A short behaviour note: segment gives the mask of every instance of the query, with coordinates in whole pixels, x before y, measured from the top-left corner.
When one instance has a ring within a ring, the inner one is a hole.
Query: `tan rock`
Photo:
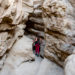
[[[68,0],[45,0],[43,4],[43,18],[45,25],[45,36],[46,42],[45,53],[45,57],[46,57],[51,60],[55,62],[61,66],[65,65],[63,63],[67,56],[73,52],[74,48],[75,48],[72,44],[73,41],[72,41],[74,37],[73,36],[75,35],[74,31],[75,33],[75,26],[74,26],[75,24],[74,19],[75,21],[74,16],[71,16],[74,14],[74,10],[71,4]]]
[[[0,60],[0,70],[1,70],[4,64],[6,57],[6,55],[4,55]]]
[[[44,58],[40,65],[39,71],[38,71],[37,75],[64,75],[64,70],[53,62],[45,58]]]
[[[7,48],[7,43],[8,33],[6,32],[4,33],[0,33],[0,56],[4,56],[2,55],[6,52]]]
[[[15,41],[19,39],[19,36],[21,38],[24,34],[24,28],[26,27],[25,23],[28,19],[29,14],[33,12],[33,0],[27,0],[29,1],[25,0],[0,0],[0,57],[1,57],[0,59],[3,60],[1,58],[3,58],[4,54],[5,56],[6,54],[7,53],[9,56],[9,52],[8,53],[7,52],[8,51],[12,50],[11,49],[15,43]]]
[[[32,51],[32,40],[25,36],[24,36],[20,39],[18,39],[14,45],[9,53],[8,57],[7,57],[4,65],[0,73],[0,75],[5,75],[3,74],[9,75],[9,74],[11,75],[15,74],[13,75],[16,75],[16,71],[20,66],[21,65],[27,61],[32,60],[36,59],[35,58],[35,57]],[[10,73],[11,73],[11,74],[10,74]]]

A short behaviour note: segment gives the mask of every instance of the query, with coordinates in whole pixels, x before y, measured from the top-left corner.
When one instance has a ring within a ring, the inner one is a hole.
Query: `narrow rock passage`
[[[64,75],[64,70],[53,62],[48,60],[49,59],[44,58],[41,63],[38,71],[37,75]]]

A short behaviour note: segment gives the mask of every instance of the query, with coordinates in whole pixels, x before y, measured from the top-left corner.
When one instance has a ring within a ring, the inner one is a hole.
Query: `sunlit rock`
[[[15,43],[16,41],[17,40],[23,36],[24,34],[24,28],[26,27],[25,23],[28,19],[29,14],[33,12],[33,0],[27,0],[29,1],[25,0],[0,0],[0,55],[1,59],[0,57],[1,61],[2,59],[4,56],[4,55],[8,54],[9,56],[9,52]]]
[[[74,46],[72,43],[73,43],[74,37],[73,37],[75,34],[75,25],[74,27],[75,23],[75,19],[74,19],[75,17],[73,16],[74,12],[74,9],[71,4],[68,0],[45,0],[43,4],[43,18],[45,25],[45,36],[46,42],[45,53],[45,57],[46,57],[51,60],[55,62],[61,66],[65,65],[63,63],[67,56],[71,54],[72,54],[73,51],[75,47]]]

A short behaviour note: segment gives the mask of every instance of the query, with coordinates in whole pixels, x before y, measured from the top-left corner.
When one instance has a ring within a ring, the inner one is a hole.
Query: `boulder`
[[[68,56],[66,60],[65,61],[65,67],[64,65],[65,69],[65,75],[75,75],[75,70],[74,72],[75,66],[75,54],[71,54],[73,55]]]

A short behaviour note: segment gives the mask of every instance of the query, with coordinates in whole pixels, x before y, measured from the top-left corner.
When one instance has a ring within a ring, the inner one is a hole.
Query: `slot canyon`
[[[0,75],[75,75],[75,36],[75,0],[0,0]],[[34,40],[37,36],[40,38],[41,38],[42,42],[40,46],[40,57],[37,57],[34,53],[32,49],[32,45]]]

